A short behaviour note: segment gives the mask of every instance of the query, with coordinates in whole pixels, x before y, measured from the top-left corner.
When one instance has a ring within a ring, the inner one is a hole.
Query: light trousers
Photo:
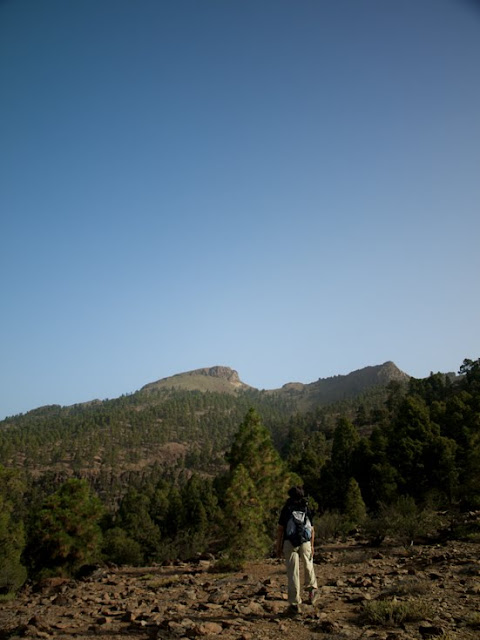
[[[301,603],[300,566],[300,559],[304,564],[304,588],[317,589],[317,581],[314,568],[312,551],[310,542],[306,542],[295,548],[290,541],[285,540],[283,547],[286,565],[288,585],[288,598],[289,604],[297,605]]]

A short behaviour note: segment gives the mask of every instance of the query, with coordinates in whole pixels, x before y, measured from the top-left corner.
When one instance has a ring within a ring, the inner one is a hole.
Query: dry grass
[[[470,628],[480,629],[480,612],[476,612],[469,616],[469,617],[466,621],[467,626],[472,627]]]
[[[374,553],[370,550],[353,550],[346,553],[342,554],[340,561],[345,565],[350,564],[363,564],[369,561]]]
[[[170,588],[170,587],[178,585],[182,581],[182,577],[180,576],[157,577],[155,576],[146,575],[140,579],[145,581],[145,586],[152,589]]]
[[[421,580],[411,577],[399,581],[389,588],[382,592],[380,599],[386,599],[396,597],[411,597],[424,595],[428,593],[430,589],[429,583],[425,580]]]
[[[429,604],[419,599],[411,599],[403,601],[399,601],[394,598],[390,600],[378,600],[365,603],[361,616],[364,622],[374,625],[389,626],[397,626],[407,622],[415,622],[427,618],[432,615],[432,610]]]

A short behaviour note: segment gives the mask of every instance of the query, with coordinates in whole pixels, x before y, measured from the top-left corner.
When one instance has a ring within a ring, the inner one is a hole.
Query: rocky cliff
[[[146,385],[140,391],[152,391],[164,389],[182,389],[188,391],[196,390],[229,393],[234,393],[239,390],[245,390],[251,388],[240,380],[238,372],[230,367],[217,365],[209,368],[201,368],[167,377]]]

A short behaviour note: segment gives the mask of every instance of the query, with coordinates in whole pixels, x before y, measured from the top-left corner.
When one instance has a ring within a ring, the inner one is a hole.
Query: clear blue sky
[[[187,370],[220,364],[235,368],[245,383],[270,390],[290,381],[308,382],[391,360],[408,373],[421,378],[433,371],[456,371],[465,357],[480,357],[480,4],[465,0],[138,0],[0,0],[0,288],[0,418],[52,403],[64,405],[132,392],[148,382]]]

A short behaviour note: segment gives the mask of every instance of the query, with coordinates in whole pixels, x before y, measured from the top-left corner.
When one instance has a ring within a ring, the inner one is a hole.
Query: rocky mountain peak
[[[239,389],[248,388],[240,379],[237,371],[227,366],[216,365],[216,366],[197,369],[177,374],[146,385],[142,388],[142,391],[150,391],[163,388],[181,388],[185,390],[195,390],[234,393]]]
[[[241,383],[239,376],[237,371],[229,367],[225,366],[221,366],[217,365],[209,368],[203,368],[187,372],[192,375],[203,375],[223,379],[233,383]]]
[[[393,361],[388,361],[378,366],[377,374],[379,379],[379,381],[387,383],[393,380],[403,381],[407,381],[410,377],[410,376],[397,367]]]

